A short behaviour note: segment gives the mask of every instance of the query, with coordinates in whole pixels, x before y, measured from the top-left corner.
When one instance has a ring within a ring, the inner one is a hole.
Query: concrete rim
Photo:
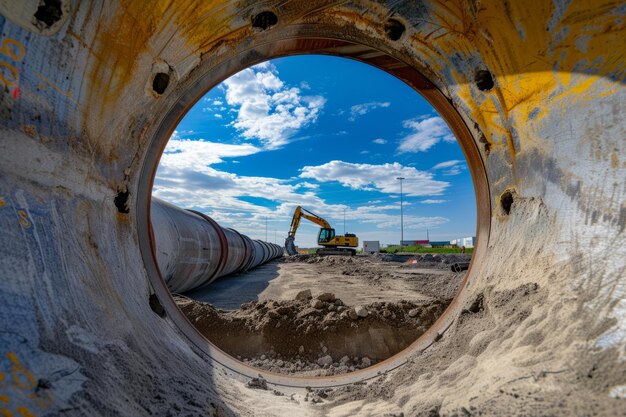
[[[136,199],[138,240],[143,259],[152,288],[170,318],[190,342],[217,363],[231,372],[230,376],[243,380],[261,376],[271,385],[296,388],[315,387],[336,387],[370,379],[404,365],[411,356],[421,353],[441,338],[442,334],[450,327],[461,309],[459,297],[466,285],[473,280],[472,266],[480,263],[489,239],[491,215],[491,201],[487,176],[482,156],[472,133],[465,123],[459,111],[447,97],[414,66],[401,60],[397,51],[385,51],[350,40],[329,37],[319,38],[300,29],[298,34],[278,34],[281,40],[256,45],[209,68],[201,67],[202,74],[187,88],[180,92],[175,105],[156,116],[158,127],[150,140],[140,172]],[[368,368],[346,374],[328,377],[294,377],[276,374],[247,366],[219,349],[197,331],[176,305],[156,265],[149,213],[151,191],[159,160],[172,132],[189,109],[207,92],[229,76],[258,63],[271,59],[301,54],[323,54],[353,59],[376,67],[405,82],[426,99],[446,122],[459,142],[467,160],[472,178],[476,197],[477,213],[477,241],[471,264],[454,300],[433,326],[406,349],[388,359]]]

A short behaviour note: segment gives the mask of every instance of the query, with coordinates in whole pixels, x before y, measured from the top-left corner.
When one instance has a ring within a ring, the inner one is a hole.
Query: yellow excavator
[[[327,255],[344,255],[353,256],[357,253],[355,249],[358,245],[358,239],[356,235],[347,233],[343,236],[336,236],[335,231],[326,220],[298,205],[294,212],[290,229],[288,236],[285,242],[285,249],[289,255],[293,255],[298,254],[295,245],[295,235],[300,223],[302,217],[312,222],[321,226],[318,236],[318,244],[324,247],[317,250],[317,254],[324,256]]]

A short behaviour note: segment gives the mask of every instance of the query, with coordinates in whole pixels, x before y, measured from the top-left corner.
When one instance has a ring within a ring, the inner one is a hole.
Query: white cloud
[[[443,172],[443,175],[446,176],[452,176],[460,174],[462,171],[462,167],[456,166],[455,166]]]
[[[400,193],[400,181],[396,180],[397,177],[404,177],[403,184],[403,194],[411,196],[429,196],[442,194],[449,185],[448,182],[434,180],[432,173],[417,170],[412,167],[407,167],[397,163],[388,163],[380,165],[358,164],[334,160],[325,164],[317,166],[305,166],[301,171],[300,177],[315,179],[320,182],[337,181],[343,185],[358,190],[375,190],[385,193]]]
[[[278,72],[272,64],[264,63],[244,70],[224,81],[226,92],[226,100],[228,104],[237,108],[237,117],[231,124],[247,139],[257,139],[261,141],[266,149],[275,149],[289,143],[295,133],[304,127],[316,121],[327,100],[320,96],[303,96],[299,88],[286,86],[278,76]]]
[[[400,215],[399,217],[400,206],[399,201],[393,204],[374,206],[370,205],[358,207],[350,212],[351,219],[359,219],[362,223],[371,224],[375,224],[378,229],[383,229],[400,227]],[[404,214],[403,219],[405,230],[418,229],[437,226],[448,222],[450,220],[441,216],[427,217],[409,215]],[[406,203],[403,205],[406,207]]]
[[[272,241],[276,229],[279,239],[283,240],[289,226],[295,207],[299,205],[312,210],[328,220],[337,230],[341,230],[344,210],[351,215],[349,221],[356,229],[373,226],[382,233],[386,233],[385,228],[399,228],[399,200],[371,200],[359,207],[352,208],[344,204],[329,204],[317,195],[319,184],[303,181],[294,182],[298,177],[286,180],[266,177],[242,176],[217,170],[211,166],[232,158],[238,158],[264,151],[250,144],[226,144],[201,140],[180,139],[176,132],[165,149],[158,169],[153,191],[154,195],[179,206],[203,211],[225,227],[232,227],[254,238],[264,239],[265,216],[269,219],[269,234]],[[444,217],[422,217],[405,214],[404,219],[405,229],[431,227],[448,222]],[[318,226],[303,221],[302,230],[298,232],[297,243],[303,246],[314,246]],[[387,164],[387,174],[394,175],[398,172],[410,179],[415,170],[403,168],[399,165]],[[363,165],[364,170],[375,176],[380,171],[384,170],[385,166]],[[379,178],[375,183],[375,187],[390,187],[390,192],[397,192],[397,183],[384,185]],[[269,206],[262,205],[254,198],[270,202]],[[407,192],[411,192],[411,186],[407,186]]]
[[[382,138],[378,138],[373,140],[373,143],[383,145],[387,143],[387,140],[386,140]]]
[[[351,121],[355,121],[357,117],[362,116],[378,108],[385,108],[390,106],[390,102],[367,102],[369,103],[364,103],[352,106],[350,109],[350,113],[349,120]]]
[[[443,171],[443,175],[448,176],[452,176],[460,174],[466,167],[464,161],[458,160],[451,160],[445,161],[437,164],[432,168],[433,170],[446,169]]]
[[[224,117],[220,114],[218,113],[217,113],[213,115],[215,116],[214,117],[221,119]]]
[[[217,170],[210,165],[221,163],[230,158],[244,157],[264,150],[249,143],[239,144],[227,144],[202,140],[191,140],[181,139],[175,131],[162,156],[157,172],[153,192],[155,196],[182,207],[195,209],[205,212],[226,227],[235,227],[243,232],[247,227],[258,233],[258,224],[266,216],[272,219],[290,219],[294,206],[317,207],[326,210],[329,206],[311,191],[317,189],[319,185],[307,182],[300,182],[294,185],[288,180],[266,177],[242,176]],[[278,208],[268,207],[241,199],[246,197],[261,198],[278,204]],[[258,238],[262,236],[250,234]]]
[[[212,103],[213,105],[218,106],[222,106],[223,102],[224,101],[218,100],[214,100]]]
[[[449,200],[435,199],[425,199],[427,200],[422,200],[421,203],[426,204],[441,204],[446,202]]]
[[[445,161],[437,164],[431,169],[437,169],[448,168],[464,162],[460,160],[448,160],[450,161]]]
[[[306,181],[299,184],[298,185],[299,187],[313,189],[319,189],[319,184],[314,184]]]
[[[261,149],[250,144],[228,144],[203,140],[180,139],[176,130],[167,145],[160,160],[159,169],[164,168],[196,169],[201,171],[207,166],[223,162],[223,158],[229,157],[248,156],[262,151]]]
[[[397,149],[398,153],[410,153],[425,152],[440,141],[453,142],[456,140],[454,136],[442,118],[437,116],[421,119],[410,119],[403,122],[404,127],[412,129],[414,132],[402,139]]]

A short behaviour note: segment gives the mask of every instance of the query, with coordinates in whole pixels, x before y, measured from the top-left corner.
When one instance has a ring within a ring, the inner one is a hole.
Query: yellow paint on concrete
[[[610,95],[612,90],[598,87],[597,81],[610,76],[619,79],[626,77],[626,65],[623,58],[626,54],[626,19],[610,12],[622,3],[616,0],[577,0],[560,11],[551,0],[539,0],[531,3],[489,0],[473,3],[462,0],[426,2],[429,13],[423,17],[423,23],[407,42],[414,50],[417,58],[428,64],[432,77],[447,76],[441,83],[457,85],[452,91],[469,111],[469,116],[477,122],[490,144],[497,145],[498,137],[505,136],[511,162],[515,164],[517,150],[513,142],[512,125],[517,129],[521,148],[528,143],[525,138],[536,134],[546,113],[541,110],[549,99],[554,107],[566,108],[574,102]],[[121,0],[111,19],[102,18],[93,50],[95,63],[89,75],[89,111],[113,112],[120,97],[136,75],[136,66],[142,56],[157,59],[160,52],[154,47],[166,48],[168,41],[158,37],[163,33],[174,34],[185,39],[190,49],[206,55],[219,43],[235,42],[246,36],[255,36],[247,24],[234,28],[230,23],[234,16],[229,2],[192,0],[163,0],[149,1]],[[338,4],[321,12],[330,22],[350,22],[358,27],[372,27],[372,19],[385,17],[356,13],[352,8]],[[469,62],[475,62],[493,73],[497,85],[489,92],[479,92],[473,81],[475,69]],[[133,84],[136,94],[143,86],[140,82]],[[539,139],[531,141],[540,147]]]
[[[444,58],[465,54],[468,62],[478,54],[486,67],[494,76],[497,85],[489,92],[480,92],[473,82],[473,73],[460,72],[451,62],[441,62],[436,71],[448,67],[457,83],[457,96],[470,111],[470,116],[476,121],[490,143],[505,130],[508,143],[508,151],[513,165],[518,151],[513,145],[510,125],[515,126],[520,137],[520,146],[543,146],[533,130],[541,126],[538,122],[547,114],[541,110],[549,100],[552,106],[565,108],[572,103],[609,95],[618,89],[597,88],[597,81],[608,76],[626,77],[626,67],[624,62],[626,33],[624,19],[610,12],[622,3],[618,1],[579,1],[570,3],[559,18],[553,2],[548,0],[533,2],[532,6],[525,2],[504,2],[497,0],[483,0],[475,10],[464,0],[456,0],[451,2],[433,3],[428,23],[432,26],[423,31],[424,35],[415,41],[421,46],[426,42]],[[581,35],[586,46],[578,48],[577,41]],[[622,48],[607,48],[606,45],[622,45]],[[597,74],[588,75],[597,68]],[[531,118],[535,123],[529,124]]]

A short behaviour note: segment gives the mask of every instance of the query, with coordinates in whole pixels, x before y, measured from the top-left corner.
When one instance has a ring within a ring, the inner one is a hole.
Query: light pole
[[[402,188],[404,177],[398,177],[395,179],[400,180],[400,188],[401,208],[401,233],[400,250],[402,250],[403,244],[403,194],[403,188]]]

